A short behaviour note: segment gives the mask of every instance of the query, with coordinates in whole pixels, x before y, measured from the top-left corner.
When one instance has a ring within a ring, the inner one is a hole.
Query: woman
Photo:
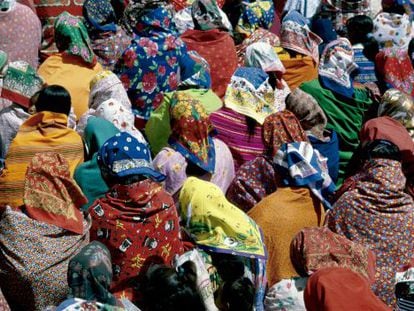
[[[70,176],[69,164],[61,155],[51,152],[37,153],[28,165],[25,182],[24,193],[24,206],[19,210],[6,209],[1,216],[0,237],[0,285],[12,309],[27,310],[41,310],[50,305],[57,305],[66,297],[68,289],[66,280],[67,276],[67,267],[70,260],[80,249],[89,242],[90,219],[85,219],[79,209],[87,201],[79,188]]]
[[[390,48],[401,49],[406,51],[413,34],[411,23],[409,16],[405,14],[399,14],[383,12],[378,14],[373,21],[373,36],[380,46],[380,48]]]
[[[395,302],[394,287],[395,273],[400,267],[409,263],[414,254],[413,247],[414,242],[413,221],[414,202],[411,196],[404,192],[406,180],[403,173],[400,160],[401,154],[397,146],[385,140],[375,140],[365,144],[363,149],[364,161],[358,172],[344,183],[344,188],[339,192],[342,194],[336,202],[327,217],[327,225],[331,230],[367,247],[376,254],[376,281],[372,288],[375,294],[389,306],[393,306]]]
[[[57,84],[66,88],[69,92],[72,99],[72,103],[75,113],[78,119],[86,111],[89,97],[89,82],[97,73],[102,70],[102,66],[98,63],[96,58],[90,45],[90,40],[86,29],[81,20],[64,11],[56,20],[54,25],[55,33],[55,40],[59,53],[51,56],[40,66],[38,71],[39,75],[43,77],[48,85]]]
[[[112,70],[114,69],[116,63],[132,39],[117,25],[117,20],[114,8],[109,0],[86,0],[83,5],[83,12],[84,22],[91,39],[91,46],[100,63],[105,69]]]
[[[166,177],[153,169],[148,147],[126,133],[119,133],[105,142],[99,151],[97,158],[104,180],[111,187],[104,197],[97,200],[92,204],[89,210],[93,220],[93,225],[91,231],[91,240],[97,240],[106,245],[111,253],[114,269],[114,277],[111,287],[111,291],[117,297],[125,297],[134,302],[140,301],[142,289],[139,285],[149,266],[154,263],[164,263],[170,266],[174,255],[183,253],[183,244],[181,240],[178,216],[171,196],[163,190],[160,182]]]
[[[325,49],[321,57],[321,61],[319,67],[319,78],[309,82],[303,83],[300,87],[303,91],[314,97],[324,112],[328,120],[327,124],[327,128],[335,131],[339,137],[339,174],[337,184],[342,184],[347,169],[348,163],[359,144],[358,134],[362,126],[367,111],[372,104],[369,91],[364,88],[358,88],[353,86],[352,73],[356,67],[353,61],[353,51],[350,42],[343,37],[328,44]]]

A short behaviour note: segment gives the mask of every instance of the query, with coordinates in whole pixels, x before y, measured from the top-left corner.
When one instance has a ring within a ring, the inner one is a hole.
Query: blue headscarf
[[[83,13],[85,24],[89,33],[94,34],[102,32],[116,32],[117,29],[116,24],[116,17],[115,12],[109,0],[86,0],[83,5]]]

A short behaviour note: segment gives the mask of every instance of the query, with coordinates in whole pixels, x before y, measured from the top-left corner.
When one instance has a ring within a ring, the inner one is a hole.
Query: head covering
[[[25,206],[25,212],[30,218],[62,228],[77,234],[83,234],[83,217],[79,208],[88,201],[76,183],[70,176],[69,165],[67,161],[59,154],[50,152],[44,153],[37,153],[32,159],[27,169],[24,188],[24,195],[23,199]]]
[[[260,68],[266,72],[278,72],[282,74],[285,72],[285,69],[279,58],[271,45],[267,43],[263,42],[258,42],[252,44],[247,47],[246,52],[246,56],[245,63],[246,67],[253,67]]]
[[[401,48],[406,50],[410,41],[412,37],[412,27],[411,22],[409,16],[405,14],[401,15],[392,13],[382,12],[377,15],[373,21],[374,28],[373,29],[373,35],[375,40],[379,43],[381,47],[388,47]]]
[[[120,178],[135,175],[143,175],[157,181],[161,181],[165,179],[165,176],[154,170],[151,160],[150,152],[147,145],[139,142],[139,141],[128,133],[123,132],[117,134],[105,142],[101,149],[99,150],[97,160],[102,172],[114,178]]]
[[[0,51],[0,78],[3,78],[6,73],[7,69],[8,61],[8,55],[5,51],[1,50]]]
[[[103,244],[97,241],[94,241],[84,247],[70,260],[68,268],[68,273],[69,297],[84,299],[88,301],[95,301],[113,306],[117,306],[117,300],[109,291],[112,279],[112,268],[111,255],[107,247]]]
[[[125,108],[130,108],[131,104],[127,94],[120,80],[113,72],[106,70],[100,72],[92,79],[90,83],[89,104],[89,108],[96,109],[103,102],[109,99],[115,99],[121,103]]]
[[[322,269],[311,276],[308,280],[304,295],[306,310],[311,311],[354,310],[377,311],[385,311],[390,310],[371,290],[368,282],[360,275],[348,269],[335,267]]]
[[[259,124],[263,124],[266,117],[270,114],[276,112],[274,94],[273,90],[269,83],[269,77],[262,69],[250,67],[239,67],[233,75],[230,83],[227,89],[224,102],[226,107],[256,120]]]
[[[322,53],[326,45],[335,40],[338,38],[338,35],[334,28],[333,24],[331,20],[327,18],[316,18],[312,23],[311,30],[323,40],[323,42],[319,44],[319,54],[323,54]]]
[[[192,18],[194,22],[194,28],[200,30],[207,30],[216,29],[229,30],[225,24],[221,13],[216,1],[214,0],[195,0],[192,5]]]
[[[0,4],[0,15],[2,14],[6,14],[13,10],[15,6],[16,2],[16,0],[2,0]]]
[[[180,194],[180,214],[185,226],[199,247],[212,252],[224,253],[253,258],[261,258],[265,259],[267,255],[260,228],[255,222],[242,211],[227,201],[222,191],[216,186],[209,182],[203,181],[190,176],[184,184]]]
[[[29,108],[30,102],[31,97],[43,87],[44,83],[43,79],[37,74],[35,69],[30,66],[27,62],[23,61],[16,61],[8,64],[3,80],[3,84],[1,88],[1,98],[4,98],[14,102],[26,108]]]
[[[359,67],[353,60],[354,52],[351,44],[347,38],[340,38],[337,40],[333,41],[326,46],[321,56],[318,72],[319,72],[319,78],[322,86],[334,92],[349,98],[352,98],[354,93],[353,80],[350,74]]]
[[[104,32],[117,32],[117,27],[116,23],[117,21],[114,9],[111,4],[110,0],[86,0],[83,4],[83,15],[86,27],[90,35],[91,34],[96,34]]]
[[[319,56],[318,47],[321,42],[322,44],[322,39],[314,33],[310,31],[308,26],[306,18],[296,11],[292,11],[286,14],[282,21],[280,36],[281,40],[281,45],[282,47],[311,57],[315,63],[319,63]]]
[[[263,140],[269,152],[273,156],[271,157],[275,156],[280,147],[285,143],[303,141],[307,142],[308,139],[298,120],[293,113],[287,110],[285,110],[280,112],[273,114],[267,117],[263,125]]]
[[[189,58],[185,58],[182,65],[188,73],[188,78],[180,82],[178,86],[180,88],[191,88],[210,89],[211,87],[210,65],[208,63],[202,56],[195,51],[188,51]]]
[[[259,1],[250,2],[244,1],[241,3],[242,11],[237,24],[235,28],[235,32],[243,35],[249,37],[255,30],[259,28],[270,29],[272,25],[274,18],[275,13],[274,8],[273,1],[263,0],[257,0]]]
[[[396,294],[398,310],[401,311],[409,311],[414,309],[414,269],[411,264],[403,268],[402,271],[397,271],[395,278],[396,285],[395,283],[395,294]]]
[[[305,186],[309,188],[315,196],[319,199],[326,209],[330,209],[331,205],[329,199],[335,191],[336,187],[329,175],[327,163],[327,158],[321,156],[317,150],[315,150],[309,142],[295,142],[291,143],[286,143],[282,145],[273,158],[274,163],[280,167],[283,175],[283,183],[287,186],[292,186],[301,187]]]
[[[59,15],[56,19],[54,24],[55,34],[55,38],[61,36],[69,39],[69,44],[67,48],[64,52],[70,55],[76,56],[81,58],[85,62],[90,65],[94,65],[96,62],[96,58],[90,45],[90,40],[85,26],[81,20],[77,17],[72,15],[65,11]]]
[[[327,118],[325,114],[314,97],[298,88],[297,88],[286,98],[286,109],[292,112],[297,118],[299,120],[302,127],[305,131],[309,131],[313,135],[319,139],[321,139],[325,136],[323,135],[327,122]]]
[[[169,143],[172,148],[179,152],[190,161],[206,171],[212,173],[214,173],[216,159],[213,140],[208,134],[213,129],[205,109],[198,100],[183,92],[176,92],[171,101],[170,111],[172,132],[169,139]]]

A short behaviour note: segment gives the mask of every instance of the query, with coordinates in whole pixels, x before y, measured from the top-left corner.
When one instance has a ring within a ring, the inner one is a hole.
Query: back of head
[[[71,107],[71,97],[68,91],[64,87],[57,85],[53,85],[43,88],[39,93],[38,98],[35,104],[36,112],[47,111],[69,115]]]
[[[347,21],[347,27],[348,37],[352,44],[363,43],[367,42],[373,30],[373,22],[371,18],[367,16],[363,15],[358,15],[351,18]]]

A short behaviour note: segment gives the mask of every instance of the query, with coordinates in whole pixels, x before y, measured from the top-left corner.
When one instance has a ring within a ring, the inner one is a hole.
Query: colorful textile
[[[189,51],[188,53],[191,61],[187,61],[183,63],[183,67],[187,66],[187,72],[189,72],[189,77],[179,83],[179,89],[188,88],[193,88],[210,89],[211,87],[210,65],[208,63],[204,58],[195,51]]]
[[[347,38],[340,38],[329,43],[325,48],[321,56],[318,70],[320,82],[323,87],[348,98],[352,98],[354,93],[353,80],[351,76],[352,72],[358,68],[353,59],[354,53],[351,44]]]
[[[307,142],[284,143],[274,156],[273,160],[276,165],[281,168],[280,172],[284,175],[282,181],[285,186],[294,186],[301,187],[305,186],[309,188],[315,196],[319,199],[326,209],[330,209],[331,207],[329,200],[335,191],[335,186],[330,177],[328,171],[327,162],[327,158],[322,157],[317,150],[313,149],[312,145]]]
[[[203,30],[220,29],[225,30],[229,30],[224,23],[221,15],[220,10],[215,0],[195,0],[192,5],[192,12],[191,12],[194,23],[194,29]]]
[[[291,245],[291,260],[296,269],[301,276],[309,276],[323,268],[336,267],[347,268],[361,275],[370,283],[375,282],[375,258],[374,253],[363,245],[352,241],[341,235],[335,233],[325,227],[313,227],[302,229],[293,239]]]
[[[274,18],[275,13],[274,8],[273,1],[263,0],[252,2],[241,2],[241,14],[235,28],[235,33],[243,36],[244,37],[249,37],[255,30],[259,28],[270,29],[272,25]]]
[[[37,68],[39,63],[38,56],[38,51],[40,47],[41,39],[41,25],[39,20],[35,13],[26,6],[16,2],[16,4],[9,12],[5,13],[1,10],[0,17],[0,49],[8,54],[9,62],[20,61],[24,61],[30,64],[33,68]],[[3,0],[3,4],[9,2]]]
[[[413,32],[411,22],[409,16],[405,14],[404,15],[382,12],[377,15],[373,21],[374,28],[373,31],[373,36],[375,40],[379,43],[381,48],[396,48],[406,50],[411,39],[413,35]]]
[[[140,142],[135,138],[126,132],[121,132],[112,137],[105,142],[98,152],[97,160],[103,174],[113,178],[121,178],[134,175],[142,175],[157,181],[161,181],[165,179],[165,176],[154,170],[151,160],[151,155],[147,144]]]
[[[298,231],[306,227],[323,225],[325,215],[324,210],[320,202],[313,197],[311,191],[304,187],[279,187],[277,191],[264,198],[254,207],[247,213],[260,227],[263,231],[264,237],[264,241],[268,251],[267,274],[269,288],[281,280],[299,276],[291,261],[290,254],[290,245],[291,241]]]
[[[69,289],[67,283],[67,272],[70,259],[77,254],[81,248],[89,243],[90,218],[84,221],[83,233],[80,235],[69,232],[62,228],[32,219],[20,212],[7,208],[0,218],[0,286],[12,310],[19,309],[40,311],[51,305],[57,305],[65,299]]]
[[[307,19],[311,19],[320,12],[318,12],[320,8],[321,2],[321,0],[304,1],[304,0],[297,1],[293,0],[287,0],[283,9],[283,12],[286,12],[297,11]]]
[[[94,35],[104,32],[110,31],[115,33],[117,30],[116,24],[117,22],[115,12],[112,6],[110,1],[104,0],[85,0],[83,4],[83,10],[84,24],[88,30],[89,34]]]
[[[116,185],[108,192],[104,198],[99,199],[91,206],[90,211],[93,221],[91,232],[91,240],[97,240],[106,245],[111,253],[112,259],[114,276],[111,288],[111,292],[118,296],[127,297],[134,302],[138,298],[136,288],[149,266],[153,263],[164,263],[170,266],[174,257],[183,253],[184,251],[180,236],[180,229],[178,215],[171,196],[164,191],[161,185],[148,179],[128,185]]]
[[[268,154],[274,157],[277,153],[279,149],[282,145],[286,143],[297,142],[308,142],[308,139],[299,121],[291,111],[285,110],[280,112],[273,114],[267,117],[263,125],[263,139],[268,151]]]
[[[323,41],[319,46],[319,55],[321,55],[326,45],[333,41],[338,39],[338,35],[333,26],[333,24],[331,20],[327,18],[317,18],[312,20],[312,22],[310,27],[313,32],[320,37]]]
[[[177,12],[184,9],[192,5],[194,2],[193,0],[171,0],[168,2],[171,2]],[[225,2],[224,0],[219,0],[215,2],[217,2],[217,6],[220,8],[222,8]]]
[[[304,295],[306,310],[313,311],[344,310],[390,311],[390,309],[373,294],[368,283],[363,277],[349,269],[333,267],[322,269],[311,276],[308,280]]]
[[[84,204],[88,201],[77,184],[70,176],[69,166],[67,161],[59,154],[50,152],[36,154],[32,159],[27,169],[24,189],[24,211],[29,217],[38,221],[48,223],[77,234],[82,234],[83,230],[83,216],[79,209]]]
[[[402,171],[400,162],[388,159],[372,158],[364,162],[356,175],[352,176],[353,184],[336,202],[333,208],[327,217],[327,225],[331,230],[367,247],[375,253],[376,259],[376,281],[372,288],[375,294],[390,306],[395,304],[394,286],[395,282],[395,272],[401,266],[409,263],[414,254],[414,243],[413,220],[414,203],[412,197],[404,192],[406,181]]]
[[[236,70],[232,77],[226,92],[224,103],[226,107],[255,120],[260,124],[262,124],[267,116],[276,111],[274,105],[275,101],[274,96],[274,92],[269,82],[269,76],[262,69],[250,67],[241,67]]]
[[[286,71],[284,67],[273,48],[270,44],[263,42],[258,42],[250,44],[246,49],[245,62],[246,67],[254,67],[259,68],[266,72],[273,72],[282,74]]]
[[[77,311],[81,310],[96,311],[124,311],[125,309],[126,308],[117,307],[110,305],[104,304],[94,301],[88,301],[83,299],[75,298],[69,298],[71,299],[67,299],[54,309],[51,310],[56,311]],[[44,311],[49,311],[49,309],[45,309]],[[127,309],[129,310],[127,311],[133,311],[131,310]]]
[[[268,291],[264,300],[265,310],[270,311],[293,311],[306,310],[304,300],[303,294],[305,289],[308,278],[303,278],[295,277],[288,279],[284,279],[277,283],[272,286]]]
[[[398,310],[403,311],[408,311],[412,309],[414,305],[414,302],[412,298],[413,293],[413,289],[412,285],[414,282],[414,270],[411,262],[410,266],[404,267],[401,271],[397,271],[396,276],[395,294],[396,294]]]
[[[354,79],[355,82],[363,84],[368,83],[373,83],[377,82],[377,79],[375,69],[375,64],[366,57],[363,52],[365,47],[361,44],[357,44],[352,47],[354,52],[354,58],[353,56],[354,61],[358,67],[358,72]]]
[[[170,111],[171,119],[172,132],[168,141],[171,147],[180,153],[189,160],[207,172],[214,173],[216,158],[213,139],[210,135],[212,126],[204,108],[197,100],[181,92],[174,93],[171,103]]]
[[[32,158],[36,153],[53,152],[61,154],[68,162],[70,171],[72,176],[75,169],[78,165],[83,162],[84,156],[82,138],[75,132],[67,127],[67,115],[44,111],[36,114],[27,119],[21,126],[16,136],[11,143],[6,159],[6,168],[3,172],[0,178],[0,206],[8,205],[14,208],[20,207],[23,203],[24,185],[26,169]]]
[[[322,39],[318,36],[309,30],[306,19],[300,13],[296,11],[292,11],[285,15],[282,21],[280,36],[281,42],[282,47],[307,56],[310,56],[316,64],[319,62],[319,56],[318,45],[322,43]]]
[[[211,183],[197,179],[190,176],[184,184],[180,194],[180,215],[187,229],[194,239],[199,247],[208,251],[221,253],[225,253],[252,258],[260,258],[264,259],[267,257],[266,250],[260,229],[256,223],[242,211],[228,202],[219,188]]]

